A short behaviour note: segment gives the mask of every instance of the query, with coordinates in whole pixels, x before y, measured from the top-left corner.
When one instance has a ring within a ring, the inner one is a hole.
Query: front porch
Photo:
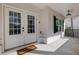
[[[2,4],[0,5],[1,9],[1,15],[5,15],[0,17],[2,17],[1,22],[3,23],[0,23],[3,26],[0,26],[3,29],[0,29],[1,30],[0,45],[0,53],[6,55],[4,54],[13,55],[17,55],[16,51],[25,47],[27,47],[27,44],[34,42],[38,42],[36,43],[37,49],[31,52],[24,54],[27,55],[33,55],[31,54],[36,55],[66,55],[79,54],[78,52],[79,48],[78,38],[75,37],[79,37],[78,34],[79,28],[78,23],[79,23],[78,19],[79,21],[79,16],[74,16],[73,19],[73,28],[74,36],[73,36],[71,35],[72,34],[72,30],[68,29],[70,30],[66,32],[66,29],[72,27],[71,25],[71,21],[69,21],[73,18],[68,18],[68,21],[66,17],[65,19],[65,16],[60,13],[56,11],[51,8],[50,9],[50,4],[48,8],[48,6],[43,6],[44,8],[42,9],[38,8],[33,4],[18,4],[14,3],[16,4]],[[64,34],[68,34],[66,35],[69,36],[70,33],[70,35],[71,36],[73,37],[68,37],[67,36],[66,38]],[[12,49],[8,51],[5,51],[9,49]],[[27,5],[24,7],[22,6]],[[52,6],[54,5],[52,4],[51,4]]]
[[[58,54],[62,54],[62,53],[65,54],[66,51],[65,52],[64,51],[63,52],[61,50],[63,50],[63,48],[62,47],[65,45],[65,43],[69,42],[71,38],[68,37],[64,37],[64,38],[55,41],[49,44],[36,44],[37,47],[37,49],[31,52],[24,54],[24,55],[58,55]],[[17,55],[17,53],[16,50],[18,50],[18,48],[15,49],[15,50],[11,50],[4,53],[3,53],[5,56],[7,53],[8,55]],[[72,54],[68,52],[67,54]],[[19,48],[23,48],[23,47],[19,47]],[[24,46],[24,47],[26,47]],[[68,45],[69,46],[69,45]],[[61,47],[61,48],[60,47]],[[62,48],[62,49],[61,48]],[[68,48],[67,48],[68,49]],[[65,49],[64,49],[65,50]],[[73,52],[72,52],[73,53]]]
[[[39,44],[35,45],[39,48],[31,52],[24,54],[25,55],[78,55],[79,53],[79,42],[78,44],[79,40],[78,38],[66,37],[67,38],[63,38],[54,42],[50,44],[45,45],[47,44]],[[11,51],[3,53],[6,55],[6,54],[11,55],[17,55],[16,50],[14,51],[13,52]],[[16,47],[16,49],[17,49],[17,48]]]

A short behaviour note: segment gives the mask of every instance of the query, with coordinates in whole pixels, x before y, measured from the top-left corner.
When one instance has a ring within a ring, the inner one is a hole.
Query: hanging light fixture
[[[66,17],[67,16],[71,16],[71,10],[69,10],[68,9]]]

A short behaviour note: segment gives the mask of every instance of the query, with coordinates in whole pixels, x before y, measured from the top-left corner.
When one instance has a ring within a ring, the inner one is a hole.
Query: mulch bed
[[[37,47],[35,45],[31,45],[31,46],[26,47],[19,50],[17,50],[17,55],[22,55],[31,51],[35,50]]]

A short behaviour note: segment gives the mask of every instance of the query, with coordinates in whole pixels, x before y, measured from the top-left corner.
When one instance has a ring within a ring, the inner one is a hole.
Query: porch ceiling
[[[46,6],[47,6],[56,11],[60,13],[65,16],[67,12],[67,10],[71,9],[72,11],[72,15],[74,16],[78,16],[79,14],[79,3],[9,3],[9,5],[13,5],[17,7],[17,6],[22,8],[27,9],[27,7],[30,11],[30,6],[32,10],[37,11],[35,10],[34,9],[33,7],[37,8],[38,11],[40,8],[40,10],[44,8]]]
[[[65,16],[67,12],[68,9],[72,10],[72,15],[74,16],[78,16],[79,14],[79,3],[32,3],[32,5],[39,7],[41,9],[45,6],[47,6],[60,13]]]

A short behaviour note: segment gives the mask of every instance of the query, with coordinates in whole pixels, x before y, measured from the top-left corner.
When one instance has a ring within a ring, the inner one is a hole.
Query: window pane
[[[21,19],[18,19],[18,23],[21,23]]]
[[[21,32],[21,13],[13,12],[14,11],[9,11],[9,34],[13,35],[14,34],[20,34]]]
[[[13,35],[13,29],[9,29],[9,35]]]
[[[15,11],[14,13],[14,17],[17,17],[17,13]]]
[[[14,24],[14,28],[17,29],[18,25],[16,24],[18,23]]]
[[[32,23],[34,26],[34,19]]]
[[[34,25],[32,25],[32,28],[34,28]]]
[[[30,29],[30,33],[33,33],[32,30],[33,29]]]
[[[28,15],[28,33],[34,33],[35,32],[35,28],[34,25],[35,27],[34,22],[34,18],[35,20],[34,16],[32,16]]]
[[[18,21],[18,19],[16,18],[14,18],[14,23],[17,23]]]
[[[34,33],[35,32],[34,27],[32,31]]]
[[[28,29],[28,33],[32,33],[32,29]]]
[[[18,29],[18,34],[21,34],[21,29]]]
[[[32,25],[28,25],[28,28],[32,28]]]
[[[14,29],[14,34],[17,34],[17,29]]]
[[[28,19],[31,20],[34,18],[30,15],[28,15]]]
[[[29,29],[28,28],[28,33],[30,33]]]
[[[9,16],[13,16],[13,12],[11,11],[9,11]]]
[[[21,13],[18,13],[18,18],[21,18]]]
[[[29,24],[32,24],[32,20],[29,20]]]
[[[32,16],[28,15],[28,19],[31,19],[31,17]]]
[[[19,23],[18,28],[21,28],[21,24],[20,25]]]
[[[13,22],[13,18],[11,17],[9,17],[9,22]]]
[[[34,15],[33,17],[33,21],[35,19]]]
[[[9,23],[9,28],[13,28],[14,24],[13,26],[13,23]]]

